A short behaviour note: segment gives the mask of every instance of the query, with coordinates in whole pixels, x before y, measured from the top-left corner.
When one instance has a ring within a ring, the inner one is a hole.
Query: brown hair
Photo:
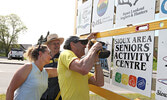
[[[36,61],[37,60],[39,55],[39,51],[41,51],[43,54],[46,50],[47,46],[45,45],[40,45],[35,47],[33,46],[29,48],[28,49],[26,53],[24,54],[24,58],[25,57],[30,61]]]

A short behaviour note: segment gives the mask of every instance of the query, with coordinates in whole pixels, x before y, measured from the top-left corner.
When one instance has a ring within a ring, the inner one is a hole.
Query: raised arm
[[[102,69],[100,64],[95,64],[95,75],[90,78],[89,80],[89,84],[94,84],[92,85],[101,86],[99,87],[104,86],[104,77]]]
[[[94,66],[95,58],[98,54],[97,52],[102,48],[102,44],[98,42],[96,42],[89,51],[87,55],[83,58],[81,60],[79,59],[74,59],[71,63],[69,67],[70,69],[79,73],[83,75],[89,74],[88,73],[92,68],[93,64]]]
[[[16,72],[13,77],[9,86],[7,90],[6,96],[6,100],[13,100],[14,95],[14,91],[18,88],[24,83],[28,76],[31,71],[32,67],[32,65],[31,64],[27,64],[25,65]]]

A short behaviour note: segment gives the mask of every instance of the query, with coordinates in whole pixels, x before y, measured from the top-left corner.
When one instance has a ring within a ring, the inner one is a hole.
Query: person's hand
[[[97,37],[95,35],[99,32],[94,32],[96,33],[90,33],[87,37],[88,40],[95,39]]]
[[[94,54],[95,52],[94,64],[97,65],[96,62],[100,62],[99,57],[99,53],[102,48],[102,44],[99,42],[95,42],[97,43],[93,43],[95,44],[90,48],[95,51]],[[91,51],[91,50],[90,49],[90,51]]]
[[[98,42],[94,43],[94,45],[92,47],[96,52],[102,49],[103,48],[101,43],[99,42]]]

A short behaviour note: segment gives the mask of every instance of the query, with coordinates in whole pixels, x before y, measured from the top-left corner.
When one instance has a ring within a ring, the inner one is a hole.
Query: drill
[[[102,49],[98,51],[99,58],[108,58],[110,55],[110,51],[108,50],[105,49],[107,48],[102,48]],[[91,40],[88,45],[91,47],[92,47],[94,43],[99,42],[101,43],[103,47],[108,45],[106,43],[101,41]]]

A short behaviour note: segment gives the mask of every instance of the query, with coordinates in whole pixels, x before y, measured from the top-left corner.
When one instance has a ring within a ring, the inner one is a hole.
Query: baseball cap
[[[68,49],[71,50],[70,42],[71,43],[72,42],[76,43],[80,41],[82,43],[80,44],[86,45],[88,43],[88,39],[81,39],[77,36],[69,36],[71,37],[67,38],[64,44],[64,49]]]

